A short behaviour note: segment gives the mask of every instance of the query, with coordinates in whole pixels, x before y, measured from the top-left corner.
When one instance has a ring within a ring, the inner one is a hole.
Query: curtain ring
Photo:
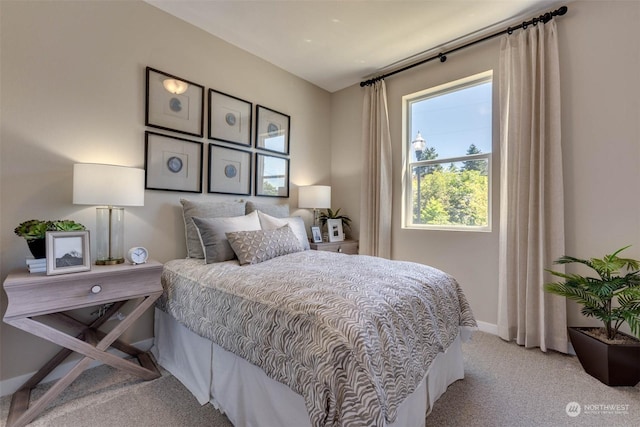
[[[522,23],[522,29],[525,30],[527,29],[528,24],[526,21]]]
[[[533,18],[532,23],[535,26],[537,26],[538,22],[538,18]]]
[[[508,35],[512,35],[513,31],[514,30],[510,27],[507,28],[507,33]]]
[[[439,53],[439,55],[438,56],[441,63],[444,63],[447,59],[446,55],[442,54],[444,53]]]

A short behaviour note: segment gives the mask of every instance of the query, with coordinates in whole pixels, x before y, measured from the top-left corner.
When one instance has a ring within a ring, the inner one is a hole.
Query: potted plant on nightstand
[[[46,258],[46,244],[45,239],[47,231],[78,231],[85,230],[85,226],[72,220],[56,220],[50,221],[33,219],[20,223],[14,230],[15,234],[25,239],[34,258]]]
[[[343,228],[346,230],[350,230],[351,219],[348,215],[340,214],[340,207],[335,212],[330,208],[328,208],[326,213],[324,212],[320,214],[320,220],[322,227],[325,227],[328,219],[342,219]]]
[[[565,280],[544,285],[545,291],[566,297],[582,305],[582,314],[588,317],[594,317],[604,322],[604,327],[586,328],[569,327],[569,335],[576,354],[586,372],[610,386],[635,386],[640,380],[640,338],[640,299],[640,261],[617,256],[628,246],[602,258],[580,259],[565,255],[554,262],[558,264],[580,263],[594,270],[598,277],[589,277],[576,274],[568,274],[550,270],[548,272]],[[636,337],[623,333],[618,330],[625,322]]]
[[[327,222],[328,219],[342,219],[342,226],[346,229],[351,229],[351,218],[344,214],[340,215],[340,208],[336,209],[335,211],[328,208],[326,212],[322,212],[320,215],[320,223],[324,226]]]

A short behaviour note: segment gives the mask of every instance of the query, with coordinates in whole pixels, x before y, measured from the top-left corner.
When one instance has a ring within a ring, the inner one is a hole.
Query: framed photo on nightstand
[[[344,235],[343,230],[342,219],[327,219],[327,225],[329,237],[329,242],[339,242],[344,241]]]
[[[321,231],[319,226],[313,226],[311,227],[312,239],[314,243],[322,243],[322,236]]]
[[[47,275],[54,275],[87,271],[91,269],[91,262],[89,238],[89,231],[46,231],[46,253]]]

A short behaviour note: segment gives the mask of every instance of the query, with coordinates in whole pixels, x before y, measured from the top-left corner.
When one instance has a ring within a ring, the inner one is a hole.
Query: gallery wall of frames
[[[255,105],[251,102],[211,88],[205,91],[204,86],[146,66],[145,126],[161,130],[145,132],[145,189],[199,193],[203,191],[203,165],[206,158],[208,166],[206,191],[210,193],[289,198],[290,116],[262,105]],[[204,137],[205,94],[208,107],[207,122],[207,137],[210,141],[205,154],[205,143],[192,139]],[[160,132],[168,131],[186,135],[180,138]]]

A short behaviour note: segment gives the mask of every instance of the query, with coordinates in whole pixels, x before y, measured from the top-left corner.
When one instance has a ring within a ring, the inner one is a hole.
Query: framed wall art
[[[327,219],[327,226],[328,232],[329,242],[339,242],[344,241],[344,237],[342,219]]]
[[[204,86],[197,84],[152,68],[146,67],[146,94],[145,125],[195,136],[203,137]]]
[[[208,95],[209,114],[208,125],[209,139],[213,139],[231,143],[249,146],[251,145],[251,127],[252,119],[251,115],[253,104],[236,97],[210,89]]]
[[[259,149],[285,154],[289,154],[290,116],[270,109],[263,106],[257,105],[256,110],[256,133],[255,146]]]
[[[46,275],[52,275],[87,271],[91,269],[91,263],[89,233],[88,231],[47,231],[46,236]]]
[[[146,131],[145,136],[145,189],[202,193],[202,185],[203,143]]]
[[[256,153],[255,196],[264,196],[289,198],[289,159],[260,153]]]
[[[209,143],[208,170],[209,168],[208,187],[208,193],[216,193],[242,195],[251,195],[251,152],[217,145]]]

